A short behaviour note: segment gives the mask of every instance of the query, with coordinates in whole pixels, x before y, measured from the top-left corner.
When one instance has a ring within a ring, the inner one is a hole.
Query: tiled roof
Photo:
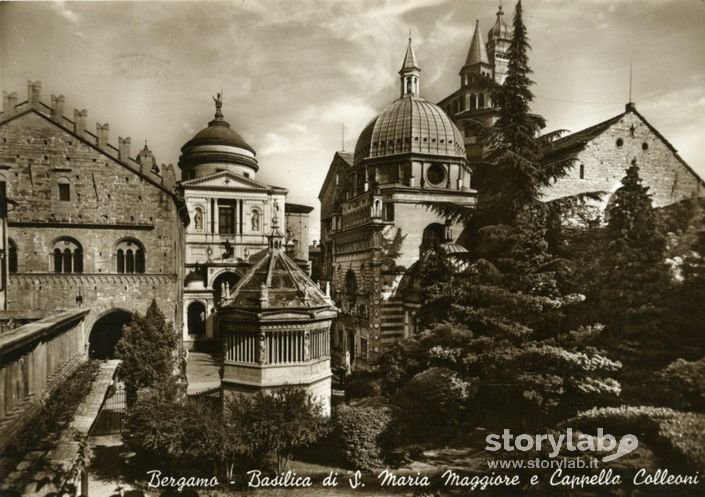
[[[336,155],[340,157],[347,165],[352,166],[353,162],[353,154],[350,152],[340,151],[336,151]]]
[[[626,114],[622,113],[614,117],[579,131],[563,137],[552,143],[546,154],[548,159],[552,160],[561,158],[570,153],[572,153],[585,146],[585,144],[598,136],[605,131],[611,126],[619,121]]]
[[[335,308],[331,302],[313,281],[301,270],[297,264],[288,257],[282,249],[270,248],[253,255],[249,261],[253,266],[234,289],[225,307],[229,308],[253,311],[272,309],[306,309],[328,307]]]
[[[479,21],[477,19],[474,32],[465,63],[466,66],[474,65],[480,63],[490,64],[487,54],[485,44],[482,38],[479,26]]]

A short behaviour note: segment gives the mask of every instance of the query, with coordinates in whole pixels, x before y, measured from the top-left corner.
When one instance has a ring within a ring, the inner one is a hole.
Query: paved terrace
[[[191,395],[205,390],[209,390],[220,386],[221,382],[219,373],[220,367],[220,358],[207,353],[195,352],[191,352],[188,357],[186,370],[188,383],[187,394]]]

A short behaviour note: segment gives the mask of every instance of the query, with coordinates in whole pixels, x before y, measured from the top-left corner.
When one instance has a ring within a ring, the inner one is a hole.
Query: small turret
[[[419,88],[420,74],[421,70],[416,60],[415,54],[413,50],[411,36],[409,36],[408,44],[403,63],[399,72],[401,81],[401,96],[412,96],[419,97]]]

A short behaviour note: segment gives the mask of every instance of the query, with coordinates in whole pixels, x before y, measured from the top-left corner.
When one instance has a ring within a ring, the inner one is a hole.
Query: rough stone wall
[[[18,203],[9,215],[9,236],[18,246],[18,273],[10,277],[9,309],[28,309],[57,310],[81,306],[93,310],[86,320],[89,331],[98,314],[112,308],[144,312],[154,297],[167,318],[181,325],[180,296],[182,265],[182,228],[174,197],[158,185],[41,115],[30,112],[0,125],[0,181],[6,181],[8,197]],[[83,274],[53,274],[53,244],[58,237],[71,237],[81,244],[83,252]],[[127,237],[136,239],[144,246],[146,263],[145,274],[116,274],[115,250],[117,242]],[[70,182],[71,201],[59,201],[58,181]]]
[[[705,194],[705,190],[702,180],[689,170],[656,134],[634,112],[628,112],[616,123],[588,143],[577,155],[577,159],[568,174],[544,192],[544,199],[548,200],[584,192],[601,191],[606,193],[598,205],[602,211],[606,206],[610,197],[620,186],[626,170],[635,160],[640,169],[640,175],[644,184],[650,188],[653,205],[657,207],[665,206],[694,195],[701,196]],[[583,164],[584,178],[580,178],[580,164]],[[621,140],[621,146],[617,145],[617,140]]]

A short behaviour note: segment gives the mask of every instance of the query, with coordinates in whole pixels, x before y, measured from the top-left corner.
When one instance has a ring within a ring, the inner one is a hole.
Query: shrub
[[[466,416],[468,400],[474,397],[477,392],[477,382],[472,380],[468,381],[460,378],[455,372],[445,368],[430,368],[414,376],[396,397],[396,408],[395,416],[398,420],[400,429],[405,438],[422,439],[426,436],[436,437],[439,430],[457,426]]]
[[[669,405],[679,409],[701,411],[705,410],[705,359],[701,359],[697,361],[691,362],[682,359],[678,359],[662,371],[659,376],[664,385],[662,389],[664,392],[668,392]]]
[[[239,441],[245,452],[256,460],[262,460],[265,455],[274,452],[277,458],[277,472],[285,471],[294,449],[309,446],[328,433],[327,418],[323,417],[321,405],[304,388],[293,386],[285,386],[270,393],[260,392],[253,394],[236,394],[230,397],[225,404],[225,422],[229,433],[240,433]]]
[[[56,436],[68,425],[78,406],[89,392],[93,381],[99,370],[99,362],[90,361],[80,365],[62,382],[54,389],[41,407],[23,429],[14,435],[11,443],[7,446],[0,459],[0,475],[8,475],[29,452],[49,450],[54,445]],[[42,460],[36,460],[34,464],[41,464]]]
[[[662,420],[659,427],[657,442],[666,450],[682,460],[687,465],[699,471],[705,471],[705,415],[692,413],[675,413],[672,417]]]
[[[600,427],[614,435],[629,433],[638,435],[641,441],[651,444],[657,454],[668,460],[675,458],[683,463],[700,471],[705,471],[705,414],[681,412],[666,408],[660,408],[648,406],[622,406],[617,408],[600,408],[582,412],[563,425],[591,430],[595,430]]]
[[[374,374],[363,372],[365,373],[354,373],[345,380],[345,395],[347,400],[368,397],[375,397],[381,395],[381,389],[380,382],[376,375]]]
[[[658,432],[660,421],[671,418],[678,413],[669,408],[646,406],[621,406],[615,407],[595,408],[580,412],[574,417],[566,421],[562,425],[593,431],[601,427],[615,435],[629,433],[640,435],[649,435],[653,436]]]
[[[338,444],[342,449],[343,456],[347,463],[356,469],[368,470],[383,466],[383,456],[386,440],[390,427],[391,416],[388,408],[383,408],[343,405],[334,412],[334,431]]]

